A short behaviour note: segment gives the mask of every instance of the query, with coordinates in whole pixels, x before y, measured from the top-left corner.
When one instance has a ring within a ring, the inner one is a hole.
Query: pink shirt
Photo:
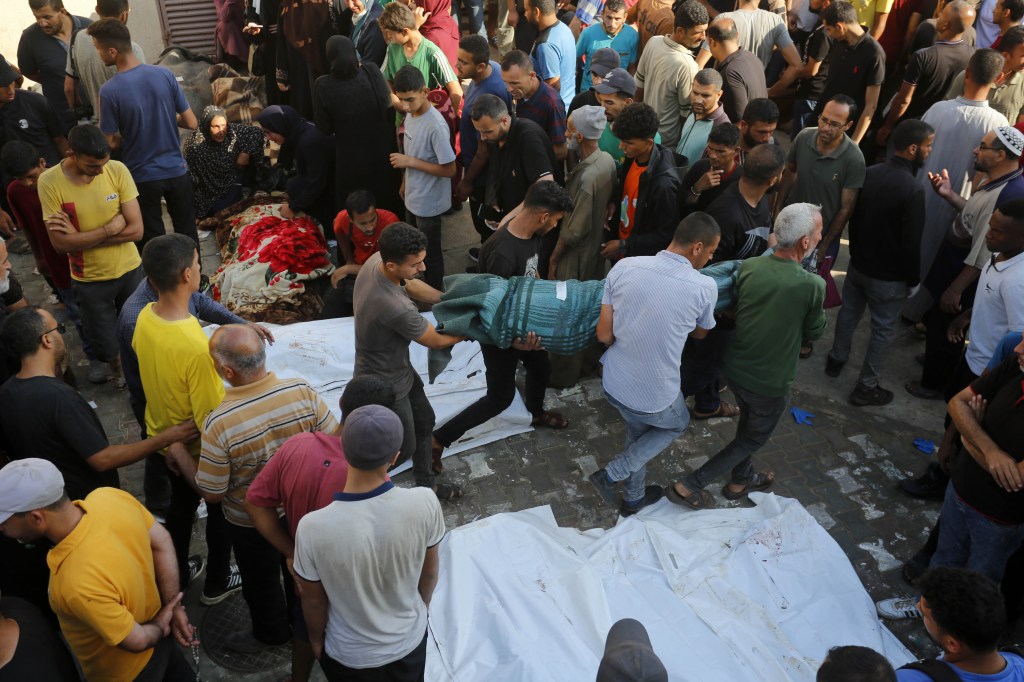
[[[323,508],[332,502],[334,493],[343,491],[347,477],[347,465],[339,436],[318,432],[298,433],[285,441],[251,484],[246,495],[246,500],[251,504],[262,507],[283,507],[289,526],[290,534],[294,539],[297,526],[302,517],[308,513]]]

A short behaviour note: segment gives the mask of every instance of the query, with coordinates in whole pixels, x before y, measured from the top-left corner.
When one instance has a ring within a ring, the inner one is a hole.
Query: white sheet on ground
[[[427,681],[554,682],[594,680],[610,624],[628,616],[643,622],[671,680],[694,682],[811,681],[830,646],[856,643],[880,651],[897,667],[915,658],[878,620],[873,604],[841,548],[796,500],[754,493],[757,507],[685,512],[665,500],[604,532],[558,528],[549,506],[494,516],[451,530],[441,545],[441,578],[431,602]]]
[[[340,417],[339,402],[342,391],[353,375],[355,355],[354,320],[350,317],[280,326],[269,325],[277,341],[267,349],[267,367],[281,377],[302,377],[330,404],[336,417]],[[478,342],[466,341],[453,346],[452,360],[433,385],[427,382],[427,349],[416,343],[410,343],[410,356],[416,370],[424,381],[426,394],[435,412],[437,426],[441,426],[486,393],[485,369]],[[447,456],[530,430],[531,417],[517,391],[513,404],[497,417],[473,429],[443,453]],[[399,473],[409,468],[412,463],[406,462],[391,473]],[[217,325],[210,325],[204,329],[211,335]],[[434,318],[428,313],[423,315],[433,324]]]

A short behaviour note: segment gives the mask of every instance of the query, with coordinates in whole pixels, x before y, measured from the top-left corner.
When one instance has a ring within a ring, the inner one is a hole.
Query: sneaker
[[[931,462],[924,473],[920,477],[903,479],[897,482],[897,488],[905,494],[916,499],[933,500],[943,500],[949,481],[949,477],[936,462]]]
[[[858,383],[854,390],[849,397],[849,402],[856,406],[880,406],[889,404],[894,398],[894,393],[891,391],[878,386],[871,388],[866,387]]]
[[[616,482],[610,480],[605,469],[603,468],[590,475],[588,479],[607,504],[614,505],[617,499],[616,488]]]
[[[242,580],[237,565],[233,564],[230,567],[229,574],[226,586],[222,587],[212,587],[207,583],[200,598],[201,603],[208,606],[222,602],[236,592],[242,588]]]
[[[839,376],[845,363],[836,360],[829,354],[826,358],[826,363],[824,371],[827,376],[834,378]]]
[[[876,608],[878,615],[882,618],[893,620],[910,619],[922,619],[921,613],[917,607],[918,597],[900,597],[898,598],[890,598],[876,602]]]
[[[90,383],[99,385],[107,382],[109,374],[107,364],[97,359],[89,360],[89,369],[87,377]]]
[[[470,260],[474,262],[478,262],[479,258],[480,248],[478,247],[473,247],[468,250],[468,256]]]
[[[191,555],[187,561],[188,579],[187,584],[191,584],[203,571],[206,565],[206,560],[200,555]]]
[[[664,494],[663,486],[653,485],[646,487],[644,497],[637,501],[633,502],[629,502],[624,500],[620,506],[619,512],[621,516],[626,517],[632,516],[640,511],[644,508],[659,501]]]

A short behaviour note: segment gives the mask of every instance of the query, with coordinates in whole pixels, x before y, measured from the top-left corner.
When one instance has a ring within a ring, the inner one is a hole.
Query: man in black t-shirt
[[[739,179],[741,167],[737,157],[740,141],[740,130],[736,125],[729,123],[714,127],[709,134],[704,157],[696,161],[689,167],[680,187],[679,198],[679,215],[683,217],[694,211],[705,211],[725,190]]]
[[[544,411],[543,400],[550,373],[549,357],[542,345],[543,340],[530,331],[525,339],[517,339],[510,348],[504,349],[489,344],[480,344],[486,370],[487,394],[454,417],[442,427],[434,431],[432,445],[436,460],[442,451],[463,436],[465,432],[500,414],[511,404],[515,396],[515,377],[519,362],[523,363],[526,373],[525,403],[533,418],[532,425],[561,429],[568,426],[568,420],[558,412]],[[536,183],[529,188],[521,206],[482,246],[479,258],[480,272],[508,278],[514,276],[537,277],[542,236],[551,230],[573,207],[572,199],[566,190],[553,181],[547,180]]]
[[[801,73],[793,108],[793,126],[791,132],[793,139],[803,128],[813,124],[814,112],[824,89],[824,85],[829,73],[829,56],[832,46],[832,41],[825,29],[824,24],[819,24],[808,37],[803,50],[804,65]],[[830,0],[810,0],[809,8],[812,13],[819,14],[830,5]]]
[[[713,202],[709,205],[706,212],[715,219],[721,229],[721,240],[714,256],[713,262],[748,258],[759,255],[766,249],[771,223],[771,204],[766,194],[780,182],[785,165],[785,154],[778,145],[764,144],[756,147],[747,154],[739,181],[729,187]]]
[[[94,410],[84,398],[56,375],[66,351],[62,335],[64,329],[48,311],[27,305],[4,320],[0,341],[7,351],[21,361],[21,370],[0,387],[0,445],[11,460],[28,456],[47,459],[57,466],[64,478],[67,491],[71,499],[82,499],[97,487],[119,487],[117,468],[142,460],[145,456],[179,441],[188,441],[197,437],[198,431],[192,422],[174,427],[156,436],[133,444],[111,445]]]

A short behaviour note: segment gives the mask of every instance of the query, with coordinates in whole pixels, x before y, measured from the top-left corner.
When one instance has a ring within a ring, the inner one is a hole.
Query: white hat
[[[57,468],[50,461],[38,458],[26,458],[12,461],[0,470],[0,524],[6,521],[14,514],[27,512],[42,508],[57,502],[65,494],[63,477]]]
[[[1003,126],[996,129],[996,136],[1005,147],[1016,157],[1024,156],[1024,135],[1019,131],[1013,127]]]

